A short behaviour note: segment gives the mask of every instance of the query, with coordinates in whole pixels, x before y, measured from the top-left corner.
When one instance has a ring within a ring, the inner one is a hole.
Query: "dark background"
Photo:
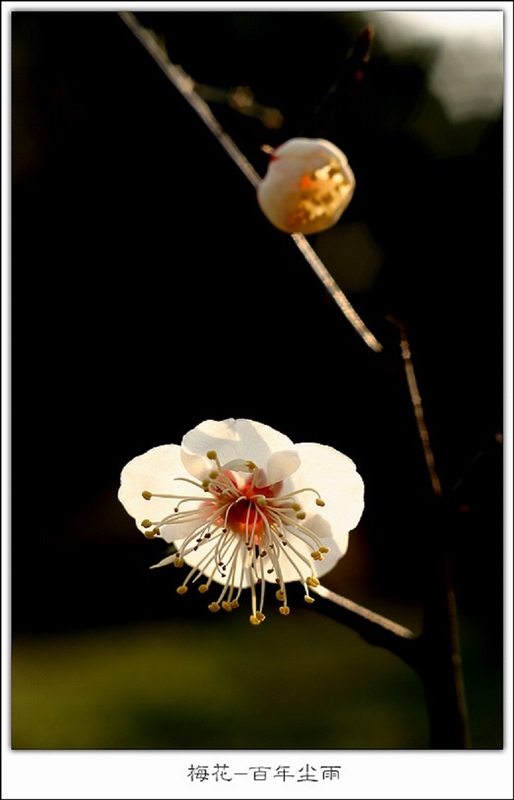
[[[201,598],[176,596],[173,573],[146,569],[161,557],[160,543],[145,541],[116,500],[120,471],[127,461],[151,447],[175,441],[205,418],[246,417],[270,424],[296,441],[326,442],[353,457],[366,484],[366,510],[343,562],[324,582],[330,587],[419,631],[432,534],[427,513],[431,492],[404,377],[397,332],[386,317],[391,314],[406,324],[439,474],[447,497],[452,564],[462,628],[463,651],[475,747],[502,747],[503,523],[502,471],[503,359],[503,119],[487,116],[456,127],[430,92],[426,81],[436,50],[415,48],[394,58],[382,46],[379,28],[363,82],[345,96],[330,119],[314,112],[334,82],[366,17],[357,13],[204,12],[140,13],[140,20],[163,36],[171,58],[201,83],[224,88],[250,86],[258,102],[281,109],[285,127],[274,131],[222,104],[212,110],[262,176],[268,159],[259,148],[307,132],[328,138],[345,151],[357,179],[357,192],[336,229],[362,233],[345,254],[336,277],[369,327],[385,345],[384,354],[371,353],[348,324],[287,236],[273,229],[259,211],[251,186],[115,12],[13,12],[12,21],[12,195],[11,210],[12,358],[12,546],[13,720],[20,725],[16,747],[62,747],[63,738],[35,734],[34,718],[22,724],[30,691],[43,695],[44,679],[35,690],[26,670],[70,637],[162,624],[158,637],[180,625],[185,642],[190,628],[224,643],[233,618],[210,617]],[[76,747],[180,747],[160,730],[145,738],[77,739]],[[343,740],[320,738],[317,747],[424,747],[423,736],[352,740]],[[358,284],[359,268],[369,266],[370,241],[378,267],[364,288]],[[421,119],[439,133],[432,148],[420,133]],[[322,253],[335,246],[324,234],[309,239]],[[318,615],[299,612],[306,625],[321,624]],[[245,746],[263,747],[257,733]],[[283,747],[303,746],[292,737]],[[220,746],[237,746],[222,737]]]

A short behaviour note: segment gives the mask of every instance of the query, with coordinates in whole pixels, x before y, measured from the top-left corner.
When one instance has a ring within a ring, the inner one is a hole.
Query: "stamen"
[[[306,492],[312,492],[317,495],[316,504],[319,505],[321,504],[324,505],[324,501],[323,501],[319,492],[315,489],[311,487],[303,487],[303,488],[295,490],[285,495],[281,495],[277,500],[286,500],[292,498],[301,493]]]
[[[221,466],[215,449],[205,454],[216,465],[202,481],[178,478],[193,485],[198,490],[211,496],[206,500],[200,495],[156,494],[146,490],[142,494],[146,500],[156,497],[178,501],[173,512],[159,521],[143,520],[141,524],[148,539],[158,536],[163,525],[186,524],[190,531],[180,544],[178,551],[155,566],[172,563],[177,567],[183,566],[189,554],[205,547],[205,555],[189,573],[177,591],[181,595],[187,592],[189,582],[195,583],[204,574],[208,579],[197,587],[202,595],[208,591],[217,574],[223,577],[223,586],[218,598],[207,607],[212,613],[221,609],[229,612],[238,607],[243,585],[249,581],[251,594],[251,623],[256,626],[266,619],[263,611],[267,577],[275,573],[277,586],[276,597],[282,604],[279,609],[282,615],[290,615],[281,558],[286,559],[295,571],[305,590],[305,602],[312,603],[308,587],[320,585],[315,575],[312,561],[320,561],[329,550],[313,532],[301,522],[308,516],[296,498],[303,492],[314,492],[317,507],[325,505],[318,491],[310,487],[304,487],[283,495],[275,495],[273,487],[256,488],[255,484],[263,471],[251,460],[234,459]],[[294,536],[312,548],[310,559],[296,548],[290,539]],[[302,562],[311,574],[305,578],[301,568]],[[188,503],[194,503],[192,508],[183,508]],[[257,587],[261,587],[257,601]]]

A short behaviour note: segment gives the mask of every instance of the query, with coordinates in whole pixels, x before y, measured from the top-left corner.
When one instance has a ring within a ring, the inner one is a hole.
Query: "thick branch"
[[[316,602],[313,608],[320,613],[346,625],[362,636],[370,644],[383,647],[396,654],[404,661],[419,672],[421,668],[422,652],[421,640],[413,632],[397,623],[323,587],[319,586],[312,590],[317,596]]]
[[[428,580],[423,637],[425,655],[419,671],[424,685],[431,725],[431,743],[433,748],[442,749],[468,748],[470,744],[464,686],[462,672],[456,606],[448,553],[448,544],[451,533],[449,529],[447,508],[443,505],[443,495],[423,411],[422,401],[417,382],[405,325],[391,316],[388,320],[400,330],[400,345],[406,380],[435,502],[429,510],[432,530],[431,547],[426,559]]]

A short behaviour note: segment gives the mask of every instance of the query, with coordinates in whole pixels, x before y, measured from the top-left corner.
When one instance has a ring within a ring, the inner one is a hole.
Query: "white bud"
[[[322,231],[334,225],[350,202],[355,188],[355,178],[344,153],[326,139],[293,138],[274,150],[266,175],[257,188],[257,197],[261,210],[273,225],[284,232],[310,234]]]

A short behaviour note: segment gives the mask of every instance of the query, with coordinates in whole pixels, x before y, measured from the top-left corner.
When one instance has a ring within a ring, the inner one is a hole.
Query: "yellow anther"
[[[178,568],[182,567],[184,564],[185,563],[182,557],[178,556],[177,556],[173,562],[174,566]]]
[[[304,597],[304,601],[310,604],[316,602],[313,600],[315,599],[308,595],[305,595]]]
[[[321,546],[319,549],[319,552],[323,554],[330,552],[330,548],[328,547]]]
[[[233,609],[235,609],[239,607],[239,602],[235,599],[231,601],[231,605]]]
[[[311,556],[314,560],[319,561],[323,560],[323,557],[320,551],[319,550],[311,553]]]
[[[301,511],[301,505],[298,503],[293,503],[291,506],[292,510],[297,511]]]
[[[219,473],[217,470],[214,470],[209,473],[209,477],[210,479],[214,479],[218,477]]]
[[[316,505],[321,506],[319,507],[323,507],[325,506],[325,502],[320,498],[317,498],[315,501]]]
[[[221,603],[223,609],[228,612],[232,611],[232,606],[230,602],[228,601],[223,601],[222,604]]]
[[[260,622],[264,621],[266,617],[265,616],[262,612],[258,611],[256,614],[256,616],[259,621]]]
[[[306,578],[306,584],[312,587],[316,587],[320,584],[319,580],[316,577],[310,576]]]
[[[283,615],[286,616],[290,614],[290,608],[286,605],[284,605],[279,608],[279,612]]]
[[[207,458],[210,460],[216,460],[217,458],[217,452],[214,450],[209,450],[206,454]]]
[[[144,532],[144,536],[149,539],[151,539],[160,532],[158,528],[153,528],[155,529],[149,530]]]
[[[250,471],[253,471],[257,469],[257,468],[256,464],[252,461],[247,461],[247,466]]]
[[[203,593],[207,592],[209,587],[208,586],[207,584],[202,584],[198,587],[198,591],[203,594]]]
[[[145,528],[150,528],[153,524],[150,520],[146,519],[141,522],[141,526]]]
[[[302,511],[301,511],[296,514],[296,518],[300,520],[302,520],[306,518],[306,512]]]
[[[176,588],[177,593],[181,595],[185,594],[188,590],[188,588],[186,585],[182,585]]]
[[[202,482],[202,487],[206,492],[209,488],[209,484],[210,485],[209,479],[203,479]]]
[[[209,610],[214,613],[220,610],[220,605],[216,602],[212,602],[208,607]]]
[[[259,496],[254,497],[254,500],[257,504],[258,505],[262,507],[267,505],[267,501],[265,496],[261,495]]]
[[[261,621],[256,617],[258,616],[251,615],[250,618],[249,618],[252,625],[259,625]]]
[[[278,600],[282,602],[283,601],[285,596],[283,591],[282,590],[278,590],[275,595],[277,599]]]
[[[151,499],[152,495],[151,492],[145,490],[142,493],[143,498],[147,500]]]

